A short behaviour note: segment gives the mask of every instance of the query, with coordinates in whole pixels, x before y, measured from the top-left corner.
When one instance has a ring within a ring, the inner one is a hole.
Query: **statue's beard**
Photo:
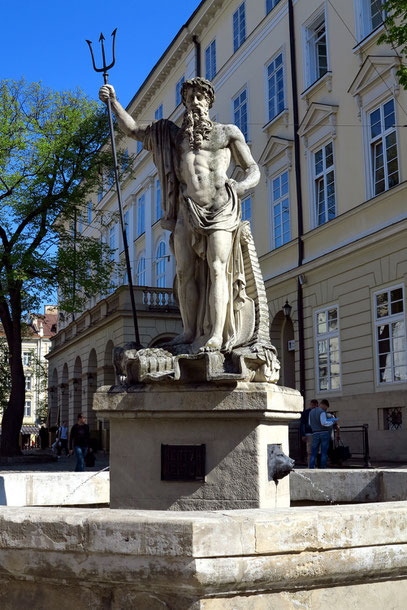
[[[183,131],[187,134],[191,150],[198,149],[202,146],[203,141],[209,139],[209,135],[213,128],[213,124],[204,110],[200,108],[193,110],[185,109],[182,127]]]

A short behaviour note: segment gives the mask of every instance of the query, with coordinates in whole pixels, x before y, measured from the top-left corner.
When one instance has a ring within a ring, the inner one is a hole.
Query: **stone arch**
[[[60,389],[61,391],[60,403],[60,407],[59,422],[65,420],[71,423],[69,417],[69,370],[66,361],[63,366],[62,373]]]
[[[74,366],[72,383],[73,393],[73,404],[74,422],[76,422],[78,414],[82,412],[82,363],[81,359],[78,355],[75,360]],[[86,411],[83,415],[87,415]]]
[[[164,344],[168,342],[172,339],[178,335],[175,333],[170,333],[166,332],[168,333],[163,333],[155,337],[154,338],[150,343],[148,347],[159,347]]]
[[[48,426],[54,426],[58,425],[59,419],[58,391],[58,372],[56,367],[53,371],[49,377],[48,398]]]
[[[275,316],[272,322],[270,332],[271,343],[276,347],[281,366],[280,377],[278,384],[289,387],[295,388],[295,350],[289,348],[289,341],[294,340],[294,331],[292,319],[288,317],[288,320],[281,309]]]
[[[85,379],[86,385],[84,389],[84,395],[88,420],[91,431],[98,428],[97,424],[96,415],[93,410],[93,402],[94,394],[98,385],[97,370],[98,370],[96,349],[92,348],[89,354]]]
[[[115,385],[115,373],[113,363],[113,354],[114,344],[111,339],[107,342],[104,353],[103,370],[103,385]]]

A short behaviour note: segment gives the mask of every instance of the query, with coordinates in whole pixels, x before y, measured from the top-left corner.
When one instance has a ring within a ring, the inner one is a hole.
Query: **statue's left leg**
[[[227,263],[231,252],[233,234],[230,232],[218,230],[209,235],[207,239],[207,261],[209,269],[210,282],[209,295],[210,318],[212,327],[210,337],[206,343],[201,349],[201,351],[216,351],[221,349],[223,340],[223,333],[226,317],[229,298],[228,284],[226,272]]]

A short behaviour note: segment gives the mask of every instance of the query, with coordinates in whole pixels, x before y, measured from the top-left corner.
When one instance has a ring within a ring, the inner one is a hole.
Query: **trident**
[[[133,286],[128,244],[125,224],[124,219],[123,209],[119,179],[118,167],[111,106],[110,96],[107,101],[107,107],[109,123],[111,142],[112,153],[114,162],[114,174],[118,200],[120,219],[125,257],[128,283],[129,287],[134,326],[136,349],[143,348],[140,342],[138,326],[137,315]],[[105,38],[102,32],[98,41],[101,42],[103,66],[102,68],[97,68],[95,62],[91,41],[87,40],[91,54],[93,67],[96,72],[103,72],[104,84],[108,84],[108,70],[114,66],[115,62],[115,40],[117,28],[112,33],[113,40],[112,53],[113,58],[111,63],[107,66],[104,45]]]

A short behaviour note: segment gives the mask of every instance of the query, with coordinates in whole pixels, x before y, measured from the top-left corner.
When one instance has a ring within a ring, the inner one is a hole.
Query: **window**
[[[403,418],[402,417],[402,407],[395,407],[391,408],[383,408],[383,429],[392,431],[397,430],[403,430],[402,422]]]
[[[27,375],[26,377],[25,375],[25,390],[27,391],[31,391],[32,387],[32,377],[31,375]]]
[[[145,196],[144,194],[138,199],[137,210],[137,238],[145,232]]]
[[[103,186],[99,187],[97,196],[98,202],[98,203],[101,202],[101,201],[103,197],[103,187],[101,187]]]
[[[181,102],[182,101],[181,96],[181,89],[183,84],[185,80],[185,76],[182,76],[180,80],[176,83],[176,97],[175,106],[177,107]],[[162,117],[163,116],[159,117],[162,118]]]
[[[391,99],[369,114],[369,131],[371,163],[372,189],[373,195],[377,195],[399,184],[398,155],[397,136],[395,126],[396,121],[395,114],[395,106],[394,99]]]
[[[162,217],[161,196],[161,189],[160,180],[157,179],[156,182],[156,207],[155,205],[156,211],[155,220],[157,221]]]
[[[90,225],[92,221],[92,201],[89,201],[87,207],[87,221],[88,225]]]
[[[137,279],[137,285],[141,286],[145,286],[146,284],[146,265],[145,256],[141,255],[138,262],[137,269],[137,276],[136,281]]]
[[[32,352],[23,352],[23,365],[26,366],[31,366],[32,360]]]
[[[157,287],[166,287],[166,261],[167,259],[165,242],[161,241],[158,246],[156,254],[156,283]]]
[[[142,151],[143,147],[143,143],[141,141],[137,141],[137,154],[138,154]]]
[[[81,234],[82,234],[83,230],[83,218],[81,214],[78,218],[78,233]]]
[[[124,222],[126,237],[127,243],[129,240],[129,211],[127,210],[124,214],[123,218]]]
[[[362,39],[369,35],[374,30],[382,25],[386,15],[385,11],[383,7],[385,0],[359,0],[358,22],[358,33],[359,39]]]
[[[163,118],[163,104],[159,104],[161,105],[156,109],[155,114],[155,120],[159,120]]]
[[[317,388],[319,392],[341,389],[340,370],[339,333],[338,307],[334,306],[316,312],[316,324],[317,376]]]
[[[241,214],[242,212],[241,219],[243,221],[250,221],[250,226],[252,226],[252,200],[251,196],[247,197],[241,201]]]
[[[110,260],[113,261],[115,257],[115,252],[114,252],[116,247],[115,240],[115,235],[116,231],[115,230],[116,228],[114,224],[110,229],[109,232],[109,247],[111,250],[110,256]]]
[[[268,14],[272,9],[273,8],[277,5],[280,0],[266,0],[266,14]]]
[[[245,3],[243,2],[236,11],[233,15],[233,37],[234,53],[242,45],[246,38],[246,33],[245,10]]]
[[[248,133],[247,100],[247,90],[246,88],[233,99],[233,120],[235,124],[242,132],[247,142],[248,139]]]
[[[272,180],[272,207],[273,229],[273,244],[275,248],[277,248],[290,241],[290,220],[289,197],[289,192],[288,171],[285,171]]]
[[[109,189],[113,187],[114,183],[114,171],[112,170],[110,171],[109,171],[107,179]]]
[[[283,56],[281,52],[275,59],[268,64],[267,69],[267,86],[268,122],[284,110],[285,104],[283,60]]]
[[[127,148],[123,153],[122,162],[122,171],[124,171],[128,169],[129,165],[129,152]]]
[[[24,412],[24,417],[31,417],[31,400],[27,400],[25,401]]]
[[[332,141],[318,150],[314,154],[314,187],[315,207],[316,225],[319,226],[334,218],[336,214],[335,191],[335,177],[334,164],[333,143]]]
[[[326,35],[325,15],[321,14],[306,30],[307,55],[308,67],[308,72],[307,85],[309,86],[324,75],[328,70],[327,42]]]
[[[207,80],[211,80],[215,77],[216,73],[216,40],[213,40],[210,44],[205,51],[205,76]]]
[[[405,325],[404,302],[404,289],[402,285],[376,293],[374,296],[375,308],[375,326],[377,357],[377,371],[379,383],[393,383],[407,380],[406,340]]]

